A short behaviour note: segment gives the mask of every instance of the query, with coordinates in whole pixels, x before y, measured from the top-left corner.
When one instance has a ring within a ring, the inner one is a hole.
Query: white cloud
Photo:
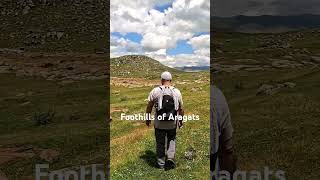
[[[137,54],[142,53],[142,48],[140,44],[133,42],[127,39],[116,37],[118,36],[111,36],[110,39],[110,47],[111,57],[115,57],[124,55],[129,54]]]
[[[192,47],[196,49],[203,48],[209,48],[210,44],[210,35],[206,34],[207,35],[202,35],[191,38],[189,42],[188,42]]]
[[[210,28],[210,1],[206,0],[151,0],[138,0],[134,1],[120,0],[111,0],[111,32],[119,32],[123,34],[131,32],[139,33],[142,37],[141,44],[137,44],[124,39],[116,41],[119,45],[114,44],[110,46],[120,46],[118,47],[112,47],[111,52],[114,55],[124,53],[126,49],[128,54],[136,54],[135,50],[139,50],[139,53],[142,53],[157,59],[167,65],[172,65],[179,62],[181,64],[189,63],[190,64],[201,64],[205,62],[209,65],[206,59],[209,59],[209,53],[208,49],[209,45],[209,35],[199,37],[198,39],[193,37],[196,34],[200,32],[209,32]],[[165,53],[167,49],[174,48],[179,40],[187,40],[192,46],[195,52],[193,55],[187,54],[183,55],[170,56]],[[170,7],[163,12],[153,9],[157,5],[167,4],[168,2],[172,2],[172,7]],[[208,46],[204,46],[206,42]]]
[[[168,14],[169,20],[171,23],[175,23],[175,20],[185,21],[183,22],[190,24],[191,28],[189,30],[194,33],[201,32],[209,32],[210,24],[210,1],[206,0],[175,0],[172,5],[172,9]],[[174,21],[171,20],[173,19]]]
[[[175,43],[171,37],[166,35],[158,34],[150,32],[144,35],[142,41],[141,40],[141,45],[144,47],[146,51],[158,51],[156,50],[171,48],[175,47]]]
[[[195,54],[202,56],[210,56],[210,35],[206,34],[207,35],[202,35],[191,38],[188,42],[188,44],[190,44],[194,50]]]
[[[172,55],[168,55],[152,52],[150,53],[146,53],[146,55],[157,60],[163,64],[168,66],[171,67],[193,66],[208,66],[210,63],[210,58],[211,57],[197,54],[186,54]]]

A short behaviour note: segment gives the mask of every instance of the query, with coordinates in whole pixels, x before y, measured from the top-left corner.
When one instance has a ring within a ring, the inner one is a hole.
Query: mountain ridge
[[[124,56],[123,56],[112,58],[110,60],[111,77],[140,77],[148,79],[158,78],[163,71],[168,71],[172,73],[182,73],[179,70],[166,66],[158,61],[154,59],[144,55],[126,55]]]
[[[307,29],[314,28],[320,28],[320,15],[308,14],[301,14],[303,15],[283,16],[264,15],[258,16],[249,16],[241,15],[229,17],[223,17],[213,16],[212,19],[214,30],[219,31],[223,30],[226,31],[231,31],[247,33],[279,33],[291,31]]]

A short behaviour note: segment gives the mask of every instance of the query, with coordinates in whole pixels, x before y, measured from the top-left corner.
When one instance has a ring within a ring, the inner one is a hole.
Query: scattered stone
[[[272,65],[273,67],[280,68],[294,68],[302,66],[303,65],[294,61],[274,59],[271,60],[273,60]]]
[[[304,65],[316,65],[314,63],[307,61],[302,61],[300,62]]]
[[[223,53],[223,51],[219,49],[216,49],[216,52],[221,53]]]
[[[25,6],[25,7],[22,12],[23,16],[24,15],[28,14],[31,8],[29,6]]]
[[[26,106],[32,103],[30,101],[26,101],[28,102],[25,102],[19,105],[22,106]]]
[[[276,88],[274,88],[274,86],[266,84],[262,84],[264,85],[260,86],[256,94],[257,95],[271,95],[277,92],[278,89]]]
[[[272,62],[272,66],[278,68],[285,68],[290,67],[290,65],[291,61],[287,60],[275,60]]]
[[[192,88],[191,90],[192,92],[196,92],[197,90],[197,88]]]
[[[287,82],[283,83],[279,83],[275,85],[264,84],[260,86],[256,94],[257,95],[272,95],[278,92],[283,88],[293,88],[297,85],[294,83],[290,82]]]
[[[62,37],[63,37],[64,33],[65,32],[57,32],[56,35],[59,41]]]
[[[193,147],[189,147],[185,152],[185,154],[184,155],[187,160],[194,160],[196,157],[196,151]]]
[[[8,53],[8,54],[12,53],[16,54],[20,54],[24,52],[24,50],[18,49],[3,48],[0,48],[0,53]]]
[[[285,55],[287,56],[283,56],[283,58],[288,59],[293,59],[293,57],[289,55]]]
[[[120,91],[116,90],[111,93],[114,95],[120,95]]]
[[[316,63],[320,63],[320,57],[316,56],[311,56],[312,61],[314,61]]]
[[[39,155],[39,156],[41,159],[51,163],[57,160],[60,154],[58,151],[49,149],[45,149],[47,150],[42,150]]]
[[[25,95],[24,93],[23,93],[19,93],[15,96],[19,98],[26,96]]]
[[[285,87],[293,88],[297,85],[294,83],[290,82],[286,82],[282,84],[286,86]]]
[[[202,88],[200,87],[193,87],[192,89],[191,87],[191,92],[197,92],[202,91]]]
[[[129,110],[130,109],[124,108],[111,108],[110,113],[119,112],[127,113]]]

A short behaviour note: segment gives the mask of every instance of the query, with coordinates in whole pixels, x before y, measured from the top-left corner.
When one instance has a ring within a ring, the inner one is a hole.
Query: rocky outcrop
[[[212,72],[225,72],[229,73],[241,71],[265,71],[275,69],[284,69],[297,68],[309,66],[317,66],[320,62],[320,58],[316,56],[309,57],[309,56],[303,57],[307,60],[304,60],[298,61],[298,59],[293,57],[288,57],[287,55],[286,59],[269,59],[266,61],[261,62],[257,60],[251,59],[240,59],[228,60],[222,59],[224,60],[219,60],[219,62],[213,62],[216,60],[212,59],[213,63],[211,64],[211,68]],[[293,60],[288,60],[288,59],[292,59]]]
[[[295,83],[291,82],[287,82],[283,83],[279,83],[274,85],[266,84],[261,85],[257,91],[256,95],[271,95],[275,94],[281,90],[281,89],[286,88],[293,88],[297,85]]]

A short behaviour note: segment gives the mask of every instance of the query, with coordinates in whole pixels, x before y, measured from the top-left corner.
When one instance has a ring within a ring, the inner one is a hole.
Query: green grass
[[[107,140],[106,105],[108,101],[106,91],[106,86],[104,81],[83,81],[64,86],[59,85],[55,82],[25,78],[17,78],[13,75],[9,74],[0,74],[0,91],[1,95],[0,100],[0,129],[1,127],[0,137],[1,147],[8,147],[31,146],[37,148],[54,149],[58,150],[61,154],[57,162],[50,163],[50,169],[60,169],[77,165],[84,165],[96,163],[105,163],[106,149]],[[46,163],[37,157],[23,161],[11,162],[0,167],[9,177],[20,177],[33,175],[35,164],[40,163]],[[45,126],[37,126],[33,118],[35,112],[45,112],[49,109],[55,110],[55,117],[52,123]],[[23,106],[20,104],[28,100],[30,104]],[[25,93],[25,97],[16,97],[21,93]],[[79,118],[73,119],[70,117],[75,115]]]
[[[237,73],[231,74],[222,74],[215,77],[215,84],[223,90],[228,100],[232,116],[232,122],[235,130],[234,135],[235,148],[237,156],[239,169],[243,170],[262,169],[266,165],[271,169],[276,170],[280,169],[285,171],[287,179],[314,179],[320,175],[315,169],[319,168],[320,147],[318,143],[320,139],[320,135],[319,131],[320,125],[318,119],[320,115],[320,88],[319,83],[320,77],[320,73],[319,69],[294,69],[296,70],[277,71],[253,73],[243,73],[241,77]],[[294,82],[298,85],[293,89],[285,89],[274,95],[270,96],[255,96],[255,93],[261,83],[269,82],[284,82],[286,81]],[[245,87],[243,90],[235,90],[234,85],[241,80]]]
[[[112,179],[202,179],[209,179],[209,121],[209,81],[197,84],[178,84],[176,87],[180,89],[183,96],[186,114],[199,114],[201,120],[197,122],[186,122],[184,128],[178,131],[177,136],[177,152],[176,157],[178,165],[176,169],[169,171],[159,170],[156,166],[154,127],[147,128],[144,122],[120,121],[120,112],[112,113],[113,121],[111,124],[111,175]],[[131,89],[117,86],[111,88],[111,92],[120,92],[119,96],[111,95],[111,109],[114,107],[128,109],[127,114],[141,113],[145,113],[146,104],[145,100],[153,87],[144,87]],[[209,73],[179,73],[175,81],[176,82],[183,80],[190,80],[191,83],[195,80],[201,79],[204,80],[209,80]],[[184,153],[190,146],[197,150],[197,158],[193,161],[185,160]],[[196,86],[202,88],[198,93],[192,92],[191,89]],[[129,96],[127,101],[120,101],[120,97],[124,95]]]

